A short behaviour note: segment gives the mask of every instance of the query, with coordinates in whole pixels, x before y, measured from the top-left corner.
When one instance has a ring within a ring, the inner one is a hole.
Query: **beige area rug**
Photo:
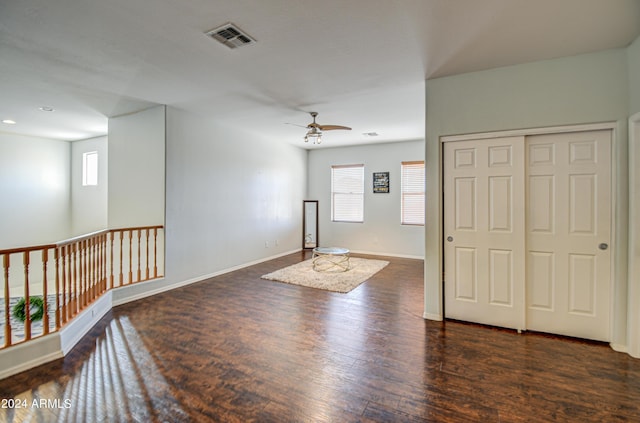
[[[313,270],[311,259],[287,267],[262,276],[263,279],[271,280],[281,282],[337,292],[346,293],[352,290],[389,264],[387,261],[351,257],[349,270],[342,272],[318,272]]]

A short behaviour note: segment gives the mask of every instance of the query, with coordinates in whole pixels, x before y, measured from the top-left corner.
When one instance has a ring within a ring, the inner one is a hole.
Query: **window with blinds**
[[[332,221],[341,222],[363,222],[364,206],[364,165],[359,164],[355,165],[338,165],[332,166],[331,181],[331,187]]]
[[[401,167],[401,223],[407,225],[424,225],[425,221],[425,172],[424,161],[411,161],[409,162],[402,162]]]

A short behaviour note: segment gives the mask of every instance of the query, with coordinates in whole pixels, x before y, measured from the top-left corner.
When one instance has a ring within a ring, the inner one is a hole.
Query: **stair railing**
[[[164,267],[164,227],[150,226],[103,230],[52,244],[0,250],[3,273],[0,299],[4,313],[0,333],[0,350],[59,330],[107,291],[119,287],[162,277],[161,271]]]

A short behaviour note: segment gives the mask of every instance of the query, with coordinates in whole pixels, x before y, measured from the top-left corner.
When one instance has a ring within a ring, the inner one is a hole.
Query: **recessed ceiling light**
[[[43,107],[39,107],[39,111],[40,110],[44,112],[52,112],[56,110],[51,107],[45,106],[41,106]]]
[[[5,119],[1,121],[3,122],[2,123],[11,125],[16,124],[16,121],[9,119]]]

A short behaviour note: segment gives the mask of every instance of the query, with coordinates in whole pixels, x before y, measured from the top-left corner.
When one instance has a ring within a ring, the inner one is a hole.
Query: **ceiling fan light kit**
[[[322,139],[322,132],[320,131],[316,128],[311,128],[305,136],[304,139],[305,142],[309,142],[309,140],[312,140],[313,144],[320,144]]]
[[[349,127],[338,125],[320,125],[316,122],[317,112],[309,112],[313,119],[313,122],[307,125],[308,131],[303,140],[308,143],[310,139],[314,144],[320,144],[322,139],[322,131],[333,130],[351,130],[351,128]]]

